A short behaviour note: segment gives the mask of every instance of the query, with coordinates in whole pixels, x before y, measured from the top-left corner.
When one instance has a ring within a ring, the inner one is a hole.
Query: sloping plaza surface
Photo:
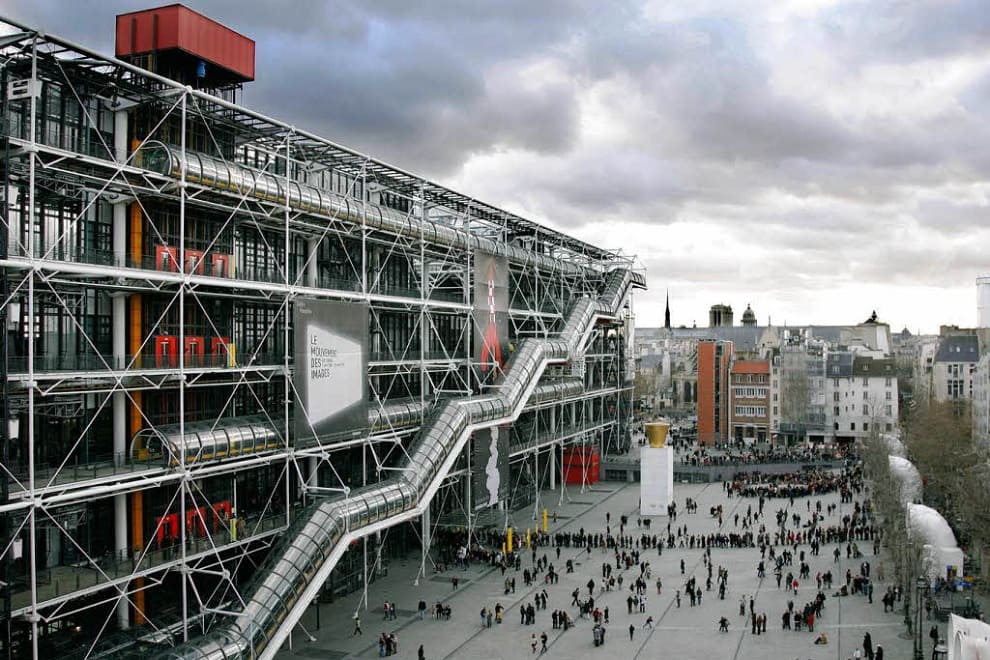
[[[627,614],[629,587],[640,574],[638,565],[612,574],[624,576],[623,588],[601,593],[602,562],[615,563],[612,549],[563,547],[558,561],[555,547],[537,547],[537,557],[545,555],[559,574],[559,583],[547,585],[542,572],[530,588],[523,584],[523,569],[533,569],[532,554],[523,547],[521,569],[505,571],[479,563],[438,573],[431,569],[415,584],[421,557],[413,552],[406,561],[392,561],[388,576],[371,583],[365,610],[361,591],[319,606],[320,628],[316,628],[316,607],[311,607],[289,645],[280,652],[278,658],[378,658],[380,633],[395,633],[399,643],[395,658],[415,658],[422,644],[425,658],[532,658],[531,639],[547,632],[547,652],[534,654],[548,659],[631,658],[816,660],[852,658],[868,631],[874,648],[881,644],[886,660],[912,658],[912,642],[905,634],[903,601],[896,604],[895,612],[883,612],[882,595],[892,583],[893,563],[885,546],[874,556],[872,541],[858,541],[862,557],[846,557],[846,543],[824,543],[818,556],[811,555],[809,544],[800,545],[783,573],[798,572],[798,552],[805,551],[812,579],[800,580],[797,593],[777,586],[772,563],[767,560],[765,578],[758,578],[759,548],[710,548],[715,577],[720,566],[728,571],[726,600],[718,599],[717,585],[704,592],[707,575],[702,548],[642,549],[641,560],[650,564],[645,613]],[[549,532],[605,532],[607,512],[616,535],[621,514],[629,517],[625,533],[637,538],[648,530],[637,526],[639,484],[603,482],[590,487],[571,486],[541,493],[541,504],[558,515]],[[711,507],[723,506],[723,533],[739,532],[748,508],[759,509],[754,497],[727,497],[720,482],[676,485],[674,495],[679,510],[671,528],[687,526],[688,535],[719,532],[719,520],[710,514]],[[854,505],[840,502],[838,491],[819,496],[765,500],[764,516],[752,526],[755,532],[763,523],[771,534],[776,530],[775,511],[786,507],[789,516],[799,514],[806,523],[820,499],[823,513],[836,506],[820,525],[839,525]],[[813,632],[782,629],[782,616],[790,599],[797,610],[819,593],[814,575],[831,570],[834,577],[834,587],[822,589],[828,599]],[[585,599],[589,579],[595,580],[595,606],[610,609],[604,646],[594,646],[591,620],[579,617],[578,608],[570,605],[576,587]],[[873,604],[863,595],[835,596],[848,570],[858,576],[863,562],[869,562],[874,582]],[[535,625],[521,625],[519,609],[545,588],[548,595],[547,609],[537,609]],[[414,613],[421,598],[431,608],[439,601],[452,607],[451,620],[421,619]],[[507,609],[503,624],[483,627],[479,611],[498,605]],[[684,594],[684,582],[694,575],[703,591],[702,604],[692,607]],[[748,599],[754,598],[754,612],[767,614],[766,634],[753,634]],[[551,611],[565,609],[576,624],[565,632],[551,625]],[[510,516],[517,528],[534,526],[532,505]],[[649,534],[666,534],[668,517],[653,517]],[[395,620],[383,620],[383,602],[395,602],[399,613]],[[516,593],[504,594],[504,578],[516,577]],[[364,635],[353,635],[355,611],[359,614]],[[686,498],[697,501],[697,513],[685,513]],[[728,632],[718,632],[721,616],[729,620]],[[930,656],[926,633],[932,622],[923,622],[926,656]],[[575,572],[565,573],[565,560],[574,559]],[[820,632],[826,633],[828,644],[814,644]],[[656,577],[662,579],[662,593],[657,596]],[[740,600],[745,601],[747,614],[740,617]],[[679,608],[674,599],[678,589],[682,595]],[[837,546],[841,551],[837,562],[832,553]],[[648,617],[653,617],[654,627],[645,627]],[[452,577],[459,577],[457,589],[452,588]]]

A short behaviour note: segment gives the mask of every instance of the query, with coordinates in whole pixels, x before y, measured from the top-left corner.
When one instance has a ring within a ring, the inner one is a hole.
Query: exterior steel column
[[[420,574],[417,577],[416,583],[418,584],[420,575],[425,580],[427,576],[427,568],[431,545],[431,516],[430,507],[426,506],[421,517],[422,531],[422,550]]]
[[[473,523],[472,518],[473,508],[472,479],[473,437],[469,437],[465,444],[465,451],[467,459],[467,468],[464,479],[464,505],[466,518],[467,538],[467,546],[470,547],[472,540]]]
[[[307,240],[307,259],[305,269],[305,286],[312,288],[316,288],[318,284],[317,254],[320,241],[314,237]]]
[[[112,210],[112,222],[114,262],[117,267],[127,267],[126,261],[127,209],[126,203],[121,202],[113,205]]]
[[[540,483],[541,481],[539,467],[539,435],[533,440],[536,447],[533,454],[534,464],[534,499],[533,520],[538,520],[541,501],[541,490]],[[539,426],[537,414],[537,432]]]
[[[187,112],[188,94],[184,94],[181,100],[180,111],[181,124],[180,129],[181,179],[182,183],[179,187],[179,265],[182,278],[178,293],[178,371],[179,385],[178,389],[179,429],[180,438],[185,436],[185,398],[186,394],[185,361],[185,340],[186,336],[185,321],[185,310],[188,275],[186,271],[186,166]],[[189,550],[188,545],[196,525],[194,519],[190,530],[187,508],[188,485],[190,481],[186,460],[186,453],[181,451],[179,469],[183,475],[179,483],[179,522],[181,545],[181,590],[182,638],[184,642],[189,640],[189,595],[188,590],[190,579],[188,558]]]
[[[121,468],[126,462],[127,423],[127,404],[126,395],[121,389],[112,393],[112,421],[114,465]],[[119,293],[112,296],[112,322],[113,366],[115,370],[123,368],[125,363],[126,329],[126,297]],[[129,536],[127,525],[127,496],[123,494],[114,495],[114,544],[116,561],[121,562],[126,561],[128,557]],[[116,605],[117,624],[120,629],[127,629],[129,625],[129,606],[126,598],[121,598]],[[114,206],[114,239],[117,239],[116,215],[118,207],[124,211],[124,204]],[[115,254],[118,246],[114,243]]]
[[[557,445],[554,441],[550,446],[549,459],[549,490],[552,491],[556,489],[556,461]],[[555,440],[557,435],[556,413],[557,407],[553,405],[550,409],[550,416],[551,438]]]
[[[315,488],[319,486],[318,472],[319,464],[319,457],[313,456],[308,459],[308,476],[307,483],[310,488]]]
[[[126,365],[127,326],[126,321],[127,301],[123,293],[112,296],[112,345],[114,370],[122,370]],[[128,403],[123,390],[112,393],[112,421],[114,465],[120,467],[126,462],[127,426]],[[120,202],[112,206],[112,240],[115,266],[127,267],[128,208],[126,203]],[[126,562],[129,556],[129,536],[127,522],[127,494],[114,495],[114,537],[115,561]],[[128,155],[128,114],[125,109],[114,112],[114,157],[120,165],[126,162]],[[123,596],[118,602],[116,608],[117,625],[121,630],[129,628],[129,603]]]
[[[112,336],[113,366],[114,370],[121,370],[126,367],[126,298],[124,294],[119,293],[111,295],[112,307]],[[126,448],[126,396],[124,391],[118,390],[113,393],[112,405],[113,415],[113,441],[114,463],[118,467],[124,464]]]
[[[124,494],[114,495],[114,527],[115,549],[115,561],[123,563],[127,561],[129,540],[127,522],[127,496]],[[127,598],[121,597],[116,606],[117,625],[121,630],[129,628],[129,604]],[[127,592],[126,586],[123,591]]]
[[[114,259],[116,267],[126,267],[127,206],[123,201],[113,205],[112,225]],[[126,163],[128,153],[128,111],[121,110],[114,113],[114,153],[116,161],[120,164]]]

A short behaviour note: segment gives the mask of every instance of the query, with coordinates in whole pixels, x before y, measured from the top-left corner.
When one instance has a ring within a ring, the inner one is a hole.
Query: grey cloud
[[[954,234],[977,237],[986,215],[983,205],[950,197],[951,186],[990,180],[990,74],[985,74],[937,113],[913,105],[908,79],[904,105],[887,114],[835,115],[827,102],[870,64],[896,65],[985,51],[990,42],[990,15],[984,0],[843,2],[802,24],[816,39],[793,47],[817,47],[840,73],[835,88],[810,78],[800,89],[781,89],[774,75],[783,60],[803,54],[770,49],[758,33],[779,16],[775,2],[755,0],[741,8],[727,3],[688,19],[658,23],[645,18],[637,1],[397,2],[393,0],[261,2],[210,0],[195,8],[258,40],[258,79],[243,92],[246,105],[426,176],[447,179],[461,176],[474,155],[503,163],[484,169],[491,180],[467,180],[468,192],[575,232],[603,222],[616,226],[615,240],[635,252],[638,237],[622,233],[629,218],[665,233],[673,224],[699,219],[735,241],[731,250],[702,259],[673,245],[661,255],[646,255],[653,276],[725,290],[758,289],[790,305],[802,287],[836,287],[857,283],[957,283],[986,267],[977,240],[955,242]],[[135,1],[75,2],[0,0],[1,12],[106,52],[112,52],[113,14],[147,7]],[[610,128],[626,121],[629,135],[600,142],[581,140],[585,92],[606,87],[614,94],[604,99]],[[547,61],[564,76],[544,80],[523,77],[528,64]]]
[[[864,3],[841,3],[824,17],[837,46],[844,47],[846,59],[852,62],[861,61],[867,52],[871,59],[902,61],[906,58],[940,57],[953,54],[983,50],[990,46],[990,13],[984,0],[955,0],[948,2],[941,0],[877,0]]]

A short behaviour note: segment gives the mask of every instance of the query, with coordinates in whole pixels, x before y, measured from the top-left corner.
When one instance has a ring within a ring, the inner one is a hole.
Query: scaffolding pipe
[[[249,168],[201,153],[185,151],[185,159],[175,148],[158,142],[146,144],[142,149],[144,166],[163,175],[241,197],[245,196],[283,206],[305,213],[326,217],[431,243],[468,251],[478,250],[504,257],[516,264],[531,266],[553,272],[561,271],[580,276],[586,275],[589,268],[477,235],[445,223],[416,218],[409,214],[306,184],[292,181],[285,177]]]

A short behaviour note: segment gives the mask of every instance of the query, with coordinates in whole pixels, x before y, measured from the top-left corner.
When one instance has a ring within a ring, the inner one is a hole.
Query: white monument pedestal
[[[640,472],[640,514],[646,516],[666,516],[668,512],[667,508],[673,501],[673,468],[674,454],[671,447],[656,447],[644,446],[641,451]]]

